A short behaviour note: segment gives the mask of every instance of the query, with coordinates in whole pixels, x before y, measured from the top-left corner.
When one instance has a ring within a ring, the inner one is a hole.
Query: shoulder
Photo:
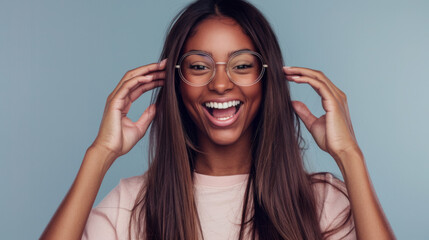
[[[320,173],[316,173],[311,175],[311,182],[317,199],[322,201],[326,203],[333,203],[331,202],[341,203],[344,205],[348,205],[349,201],[348,200],[348,195],[346,187],[344,182],[337,178],[331,173],[322,172]]]
[[[311,175],[311,182],[312,182],[316,200],[320,225],[322,232],[331,232],[332,236],[327,239],[339,239],[344,236],[347,236],[342,239],[355,239],[354,225],[347,190],[345,183],[330,173],[317,173]]]
[[[82,240],[93,239],[101,239],[105,240],[116,239],[128,239],[129,225],[132,210],[136,201],[136,199],[145,181],[145,174],[133,177],[121,179],[119,183],[96,207],[92,209],[88,218],[83,235]]]
[[[98,208],[120,208],[126,210],[131,210],[134,206],[135,201],[145,181],[145,175],[136,176],[122,179],[121,179],[118,185],[95,207]]]

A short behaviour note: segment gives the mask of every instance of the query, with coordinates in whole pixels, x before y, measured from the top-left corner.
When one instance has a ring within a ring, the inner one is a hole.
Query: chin
[[[216,137],[210,138],[211,141],[217,145],[223,146],[227,146],[232,145],[237,142],[238,138],[235,138],[231,136],[228,137],[230,138],[224,138]]]
[[[215,130],[212,130],[207,132],[208,138],[211,142],[217,145],[224,146],[230,146],[236,144],[240,142],[240,140],[243,140],[243,132],[237,129],[219,129]]]

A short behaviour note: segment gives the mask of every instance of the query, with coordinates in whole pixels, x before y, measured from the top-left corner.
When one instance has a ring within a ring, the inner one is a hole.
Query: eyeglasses
[[[268,65],[263,63],[262,57],[259,53],[249,50],[241,50],[232,54],[227,62],[215,62],[212,57],[208,53],[201,51],[191,51],[186,53],[180,58],[179,63],[176,67],[182,80],[186,83],[192,86],[203,86],[212,81],[216,73],[216,65],[226,65],[225,70],[230,80],[235,84],[241,86],[250,86],[260,81]]]

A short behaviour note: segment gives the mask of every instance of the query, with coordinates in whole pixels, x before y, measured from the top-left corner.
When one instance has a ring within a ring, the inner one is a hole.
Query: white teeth
[[[206,102],[205,105],[206,107],[211,108],[221,109],[225,109],[230,107],[239,105],[241,102],[237,100],[232,100],[234,101],[222,102]]]
[[[233,117],[235,115],[232,115],[228,117],[216,118],[219,120],[227,120]]]

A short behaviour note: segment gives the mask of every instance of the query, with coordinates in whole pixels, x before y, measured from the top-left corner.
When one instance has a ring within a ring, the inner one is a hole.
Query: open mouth
[[[224,121],[232,118],[239,110],[242,104],[242,102],[238,100],[231,100],[233,101],[221,102],[207,102],[202,105],[207,109],[207,110],[210,115],[219,120]]]

